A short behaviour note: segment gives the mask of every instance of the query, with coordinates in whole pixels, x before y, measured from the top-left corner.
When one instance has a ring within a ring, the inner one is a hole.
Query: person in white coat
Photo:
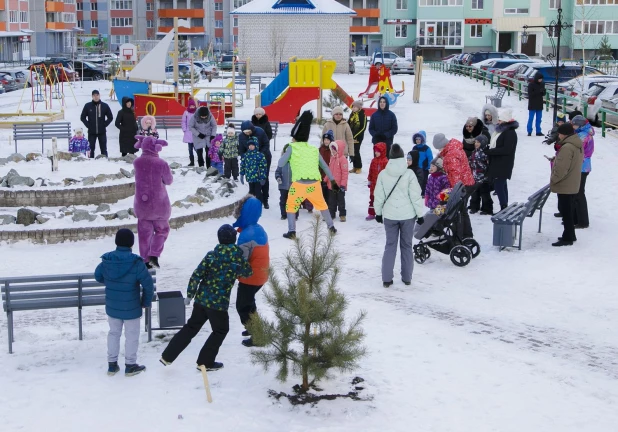
[[[416,220],[421,225],[424,221],[422,216],[425,212],[421,189],[416,176],[413,171],[408,169],[403,150],[398,144],[393,144],[390,151],[390,159],[384,170],[379,174],[374,193],[374,207],[376,215],[376,221],[385,225],[386,241],[381,271],[384,288],[393,285],[393,277],[398,241],[400,245],[401,261],[401,278],[405,285],[411,285],[414,260],[413,262],[412,240]]]

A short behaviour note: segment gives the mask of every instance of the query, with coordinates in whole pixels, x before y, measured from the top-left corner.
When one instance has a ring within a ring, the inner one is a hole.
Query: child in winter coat
[[[339,187],[339,191],[333,191],[330,180],[326,176],[323,178],[326,183],[329,190],[328,207],[333,220],[336,216],[337,208],[339,211],[340,221],[345,223],[346,219],[345,194],[348,182],[348,160],[345,155],[346,143],[341,140],[337,140],[330,144],[331,157],[330,159],[329,168],[336,182]]]
[[[287,220],[286,205],[287,200],[291,183],[292,176],[291,167],[288,162],[286,165],[282,167],[278,165],[275,174],[275,178],[278,184],[278,188],[280,193],[280,201],[279,203],[281,215],[281,220]],[[286,144],[282,149],[281,156],[285,154],[290,144]],[[298,219],[299,213],[298,211],[296,214],[296,219]]]
[[[183,142],[188,144],[190,162],[188,166],[194,166],[195,164],[194,152],[193,139],[193,135],[189,127],[189,121],[193,116],[197,108],[196,103],[194,99],[190,97],[188,101],[187,108],[183,114],[182,119],[181,126],[183,133]]]
[[[558,128],[566,122],[566,116],[562,113],[557,113],[556,120],[554,125],[550,132],[547,134],[543,143],[550,145],[556,143],[558,140]]]
[[[436,158],[431,164],[429,173],[430,173],[427,181],[425,197],[425,206],[432,210],[436,208],[440,203],[439,194],[442,190],[450,188],[450,184],[448,178],[443,170],[443,162],[441,158]]]
[[[83,130],[82,128],[75,128],[75,135],[71,139],[69,143],[69,153],[81,153],[87,157],[90,151],[89,141],[84,137]]]
[[[369,171],[368,180],[368,187],[370,190],[370,196],[367,220],[375,220],[374,199],[374,193],[375,187],[379,173],[385,168],[388,162],[386,151],[386,143],[381,142],[374,145],[373,149],[374,151],[374,157],[372,160]]]
[[[475,189],[471,196],[470,205],[470,213],[474,214],[480,210],[482,215],[493,215],[493,201],[491,198],[491,189],[487,173],[489,162],[488,156],[485,151],[490,143],[484,135],[480,135],[475,138],[475,149],[469,159],[470,165],[475,182]]]
[[[220,157],[220,150],[223,138],[221,134],[217,134],[213,140],[211,140],[211,145],[208,151],[208,155],[211,161],[211,166],[218,170],[219,174],[223,174],[224,172],[222,159]]]
[[[159,138],[158,130],[157,132],[156,127],[156,120],[154,116],[146,115],[141,119],[140,123],[141,127],[138,134],[142,136],[151,136],[157,139]]]
[[[417,150],[411,150],[407,155],[407,161],[408,169],[412,170],[417,178],[419,185],[422,185],[424,180],[424,172],[419,166],[419,161],[420,155]]]
[[[330,148],[330,144],[335,141],[334,134],[333,130],[329,130],[323,134],[320,148],[319,149],[319,153],[322,157],[326,164],[330,164],[331,153]],[[321,185],[324,199],[328,204],[329,200],[329,190],[325,181],[321,181]],[[324,172],[320,167],[319,169],[322,180],[326,176]]]
[[[224,177],[229,178],[233,175],[234,181],[238,180],[239,171],[238,158],[239,154],[238,147],[238,137],[236,133],[234,125],[230,123],[227,128],[226,133],[226,137],[224,138],[219,151],[224,160]]]
[[[412,139],[413,143],[413,150],[419,151],[419,157],[418,166],[422,169],[424,174],[423,181],[419,179],[419,183],[422,191],[422,195],[424,195],[427,179],[429,175],[430,164],[433,159],[433,154],[430,147],[426,143],[426,132],[422,130],[414,134]]]
[[[262,195],[261,186],[265,184],[267,173],[267,163],[265,155],[257,150],[258,144],[257,138],[251,137],[248,141],[248,150],[241,159],[240,172],[240,181],[243,185],[246,179],[249,184],[249,193],[262,202]]]
[[[229,317],[228,313],[231,291],[237,278],[251,276],[253,271],[241,248],[235,244],[237,235],[236,229],[227,224],[220,227],[217,233],[219,243],[213,250],[208,252],[191,276],[187,290],[186,306],[194,298],[194,304],[192,314],[188,322],[172,339],[162,354],[160,361],[165,366],[171,365],[197,334],[206,321],[210,321],[212,331],[198,355],[197,362],[198,367],[204,365],[208,371],[215,371],[223,368],[224,364],[215,361],[216,357],[229,329]]]

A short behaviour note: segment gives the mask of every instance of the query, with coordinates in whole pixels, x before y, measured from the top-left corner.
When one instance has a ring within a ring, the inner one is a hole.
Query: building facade
[[[380,25],[380,9],[390,7],[390,2],[387,0],[337,0],[337,2],[349,8],[354,10],[355,14],[351,17],[350,30],[350,41],[351,51],[353,55],[365,55],[370,52],[373,52],[385,43],[383,40],[383,36]]]
[[[34,55],[41,57],[63,55],[75,52],[76,44],[76,35],[82,30],[77,27],[77,9],[76,0],[53,1],[29,0],[30,29],[33,31],[31,47]]]
[[[157,37],[161,38],[173,29],[174,22],[174,18],[178,18],[189,22],[189,27],[179,26],[179,35],[189,42],[191,48],[196,48],[200,49],[208,46],[209,41],[209,37],[206,30],[206,22],[207,10],[215,7],[214,4],[222,4],[211,0],[156,0]]]
[[[30,59],[30,44],[32,33],[30,26],[29,0],[0,0],[0,61],[17,61]]]

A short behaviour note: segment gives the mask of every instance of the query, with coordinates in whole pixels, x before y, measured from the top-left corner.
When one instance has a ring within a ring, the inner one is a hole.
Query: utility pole
[[[174,17],[174,50],[173,67],[173,71],[174,89],[175,99],[178,100],[178,95],[179,91],[178,87],[179,83],[178,58],[179,54],[178,50],[179,48],[179,42],[178,17]]]

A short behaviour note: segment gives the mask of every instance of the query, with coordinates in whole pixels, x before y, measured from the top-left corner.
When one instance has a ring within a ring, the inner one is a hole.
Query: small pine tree
[[[597,50],[602,59],[605,58],[612,56],[612,50],[613,52],[611,45],[607,36],[603,36],[603,37],[600,42],[599,46]]]
[[[178,53],[179,59],[188,58],[189,56],[189,48],[188,44],[186,40],[179,40],[178,43]]]
[[[179,73],[179,80],[180,84],[185,85],[189,85],[191,82],[191,72],[187,71],[188,72],[183,72]],[[195,69],[192,70],[193,74],[193,83],[196,84],[200,81],[200,73]]]
[[[275,364],[278,368],[277,379],[286,381],[291,369],[292,374],[302,376],[302,390],[307,391],[313,383],[328,377],[331,369],[347,371],[357,368],[357,362],[365,353],[365,348],[361,345],[364,335],[361,325],[367,313],[362,310],[350,324],[346,324],[344,315],[348,302],[344,294],[336,288],[340,271],[340,256],[335,250],[332,236],[325,234],[321,221],[316,217],[312,224],[312,233],[308,239],[301,238],[295,241],[293,248],[285,257],[286,265],[285,278],[282,282],[271,267],[269,279],[271,290],[265,293],[266,300],[273,310],[276,318],[271,322],[255,314],[247,325],[256,346],[266,347],[252,352],[252,362],[262,364],[266,371]]]

